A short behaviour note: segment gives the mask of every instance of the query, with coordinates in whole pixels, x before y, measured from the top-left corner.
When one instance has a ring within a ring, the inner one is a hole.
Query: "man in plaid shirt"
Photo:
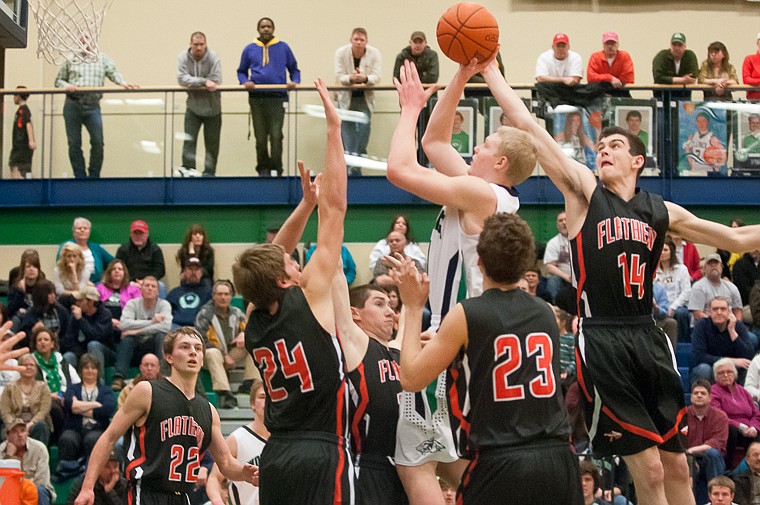
[[[98,61],[90,63],[65,63],[58,72],[55,83],[56,87],[65,88],[68,93],[64,106],[63,113],[69,147],[69,157],[75,178],[86,178],[88,175],[82,150],[82,125],[86,128],[90,136],[90,155],[89,178],[99,178],[103,160],[103,129],[101,112],[99,103],[103,93],[84,93],[77,90],[84,87],[104,87],[105,77],[126,89],[133,89],[138,87],[126,82],[117,69],[113,60],[101,52]]]

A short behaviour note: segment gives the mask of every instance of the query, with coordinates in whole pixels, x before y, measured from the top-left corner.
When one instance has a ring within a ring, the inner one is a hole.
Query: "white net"
[[[67,61],[74,63],[88,63],[98,61],[99,57],[99,43],[102,24],[108,8],[113,0],[36,0],[28,2],[34,15],[38,28],[38,42],[37,55],[56,65],[60,65]]]

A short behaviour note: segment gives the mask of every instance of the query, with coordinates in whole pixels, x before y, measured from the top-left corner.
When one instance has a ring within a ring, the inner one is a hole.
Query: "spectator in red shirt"
[[[745,85],[756,86],[760,86],[760,33],[758,33],[756,39],[759,51],[754,54],[749,55],[745,57],[742,70],[742,78]],[[747,99],[752,100],[760,100],[760,91],[747,91]]]
[[[593,53],[589,60],[587,71],[588,82],[609,82],[612,88],[607,93],[614,96],[631,97],[630,92],[621,88],[634,82],[634,65],[628,52],[619,50],[619,38],[616,32],[605,32],[602,37],[603,50]]]
[[[680,262],[687,267],[692,283],[702,278],[703,274],[700,268],[700,257],[695,245],[685,241],[681,237],[671,234],[670,235],[676,247],[676,254]]]

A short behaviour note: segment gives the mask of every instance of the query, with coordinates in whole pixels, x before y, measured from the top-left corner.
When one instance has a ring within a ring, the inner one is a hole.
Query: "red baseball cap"
[[[136,220],[131,223],[130,229],[130,233],[131,232],[139,231],[144,233],[148,233],[149,230],[148,225],[144,220]]]
[[[569,36],[563,33],[556,33],[553,39],[553,45],[555,45],[559,43],[564,43],[569,44]]]
[[[605,32],[602,37],[602,42],[604,43],[608,41],[613,41],[618,42],[619,40],[618,34],[615,32]]]

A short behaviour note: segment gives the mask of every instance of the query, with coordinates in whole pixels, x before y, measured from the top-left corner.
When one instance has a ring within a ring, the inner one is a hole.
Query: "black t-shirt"
[[[245,332],[245,348],[251,354],[264,382],[266,395],[265,414],[265,425],[272,432],[307,431],[325,432],[343,436],[347,436],[348,418],[348,393],[344,359],[338,338],[325,331],[315,317],[300,287],[291,287],[285,290],[277,311],[273,316],[266,310],[257,309],[250,316]]]
[[[400,383],[398,364],[401,355],[397,349],[390,349],[371,337],[364,357],[358,368],[348,374],[352,390],[351,395],[352,399],[351,420],[352,447],[355,453],[372,454],[388,457],[393,457],[395,453],[396,437],[396,429],[399,413],[399,396],[402,390]]]
[[[582,317],[631,317],[651,315],[653,298],[652,286],[669,222],[667,210],[661,196],[637,190],[633,198],[628,202],[599,185],[595,190],[589,203],[588,214],[579,234],[571,239],[572,263],[577,291],[578,315]]]
[[[468,329],[468,344],[450,366],[448,378],[455,387],[450,389],[452,428],[457,436],[460,455],[470,455],[473,450],[517,446],[550,439],[567,442],[570,433],[559,383],[560,364],[559,333],[554,314],[547,303],[518,289],[509,290],[489,289],[483,295],[462,301]]]
[[[29,139],[27,128],[27,124],[31,122],[31,113],[29,108],[25,105],[21,105],[15,113],[12,136],[12,148],[17,159],[20,154],[26,154],[29,160],[31,160],[33,151],[30,150],[28,145]]]
[[[131,481],[140,480],[142,486],[154,490],[168,492],[191,493],[195,485],[202,455],[210,444],[212,436],[212,416],[210,404],[206,398],[197,394],[190,400],[173,384],[165,377],[150,382],[152,390],[152,398],[150,411],[144,425],[140,427],[132,426],[127,434],[127,478]]]

